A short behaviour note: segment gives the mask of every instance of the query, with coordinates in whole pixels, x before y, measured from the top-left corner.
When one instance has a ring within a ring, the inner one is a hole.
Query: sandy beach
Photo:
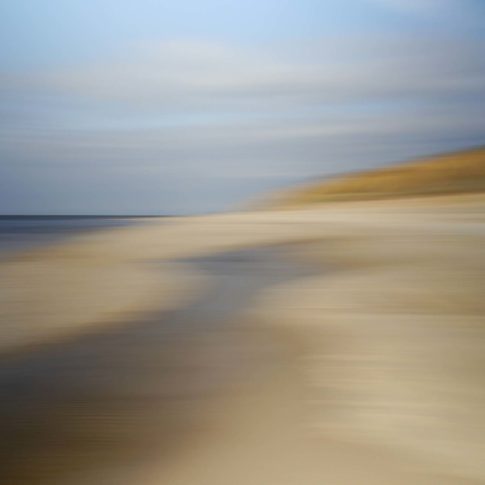
[[[485,392],[483,388],[485,336],[483,321],[485,199],[480,194],[373,202],[329,204],[300,210],[248,212],[162,221],[151,220],[142,225],[90,233],[40,249],[21,252],[0,263],[2,380],[16,391],[4,403],[2,425],[11,438],[12,467],[6,476],[8,483],[116,484],[135,483],[183,485],[356,483],[363,484],[485,484]],[[34,446],[22,449],[22,428],[9,427],[16,416],[38,431]],[[57,425],[62,428],[60,443],[55,438]],[[63,439],[69,450],[58,454]],[[66,465],[79,462],[66,476]],[[112,452],[101,452],[103,442]],[[108,416],[118,416],[110,425]]]
[[[473,0],[178,0],[5,0],[0,2],[0,337],[0,485],[485,485],[485,1]]]

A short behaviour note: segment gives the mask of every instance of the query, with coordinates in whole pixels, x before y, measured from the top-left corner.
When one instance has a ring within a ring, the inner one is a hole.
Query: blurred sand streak
[[[283,328],[301,342],[303,349],[301,360],[308,384],[312,389],[312,406],[315,426],[326,436],[338,436],[356,443],[378,444],[412,453],[433,469],[457,477],[467,477],[485,482],[485,360],[485,270],[485,204],[479,196],[468,200],[448,198],[427,201],[368,203],[366,208],[361,204],[354,214],[353,234],[311,243],[302,248],[301,256],[334,269],[329,275],[311,278],[271,289],[262,299],[259,313],[262,318]]]
[[[120,323],[138,319],[138,313],[170,309],[195,292],[202,285],[203,276],[180,264],[175,265],[167,263],[155,268],[141,262],[135,246],[132,257],[115,257],[108,253],[98,254],[94,251],[84,255],[82,251],[70,251],[70,247],[82,248],[85,243],[80,243],[72,242],[56,245],[48,249],[22,253],[0,263],[0,320],[2,324],[0,336],[0,350],[8,350],[46,343],[63,338],[74,337],[83,332],[97,330],[103,325]],[[119,237],[108,231],[99,237]]]

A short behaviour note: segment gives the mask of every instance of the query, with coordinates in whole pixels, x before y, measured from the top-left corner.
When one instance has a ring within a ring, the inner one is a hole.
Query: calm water
[[[111,227],[120,227],[141,222],[143,217],[95,216],[0,216],[0,254],[13,251],[27,249],[51,243],[64,238],[85,232],[93,231]]]

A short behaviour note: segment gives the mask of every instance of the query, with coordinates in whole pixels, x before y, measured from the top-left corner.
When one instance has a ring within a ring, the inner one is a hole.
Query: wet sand
[[[207,408],[214,397],[235,386],[235,382],[254,379],[275,353],[275,346],[264,329],[242,328],[242,313],[260,291],[269,285],[312,274],[310,265],[296,265],[282,258],[277,247],[233,252],[185,261],[211,275],[211,287],[192,301],[176,309],[144,316],[142,320],[42,348],[36,351],[10,355],[0,360],[0,386],[2,393],[0,404],[0,433],[2,437],[0,482],[12,484],[57,483],[108,483],[134,483],[118,476],[119,469],[128,467],[130,474],[142,472],[151,460],[158,464],[175,458],[180,449],[189,450],[192,442],[200,441],[207,432]]]

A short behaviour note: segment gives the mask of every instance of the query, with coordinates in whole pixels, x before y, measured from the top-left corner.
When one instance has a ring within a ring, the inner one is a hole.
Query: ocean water
[[[105,216],[0,216],[0,255],[46,245],[82,233],[113,227],[121,227],[133,224],[140,223],[143,218],[139,217]]]

